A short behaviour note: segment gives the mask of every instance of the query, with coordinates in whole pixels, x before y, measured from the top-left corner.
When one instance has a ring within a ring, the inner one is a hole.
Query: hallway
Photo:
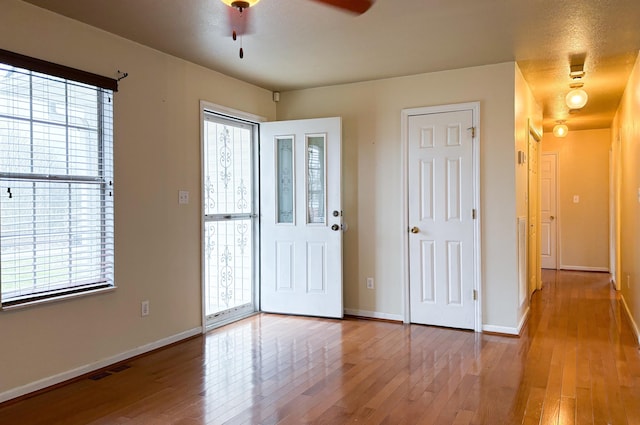
[[[608,274],[544,270],[542,291],[535,293],[531,315],[520,339],[432,327],[347,318],[343,321],[261,314],[129,362],[125,366],[112,368],[102,379],[84,379],[32,398],[0,408],[0,424],[184,424],[341,424],[345,423],[380,424],[640,424],[640,353],[622,306],[608,281]]]

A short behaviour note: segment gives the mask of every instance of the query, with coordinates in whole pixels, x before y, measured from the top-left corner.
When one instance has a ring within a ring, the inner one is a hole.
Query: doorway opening
[[[229,116],[207,108],[202,108],[202,238],[203,320],[205,331],[247,316],[258,310],[257,284],[259,241],[257,159],[258,123]]]

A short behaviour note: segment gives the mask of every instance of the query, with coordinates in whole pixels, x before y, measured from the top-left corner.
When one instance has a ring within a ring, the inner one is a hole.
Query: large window
[[[4,308],[74,295],[113,287],[113,197],[112,90],[46,73],[0,62],[0,306]]]

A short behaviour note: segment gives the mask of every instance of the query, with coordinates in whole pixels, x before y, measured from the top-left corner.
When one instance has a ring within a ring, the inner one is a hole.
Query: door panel
[[[409,224],[412,229],[409,238],[410,322],[471,329],[475,328],[475,306],[473,298],[474,266],[474,228],[472,216],[473,204],[473,150],[472,139],[473,113],[471,109],[458,111],[408,116],[408,142]]]
[[[557,269],[556,234],[557,230],[556,219],[557,215],[556,190],[556,154],[543,154],[541,162],[541,226],[540,230],[541,234],[541,251],[540,255],[542,268],[553,269]]]
[[[341,118],[325,118],[319,119],[265,123],[261,124],[260,148],[261,204],[261,310],[269,312],[339,318],[343,316],[342,261],[341,164]]]

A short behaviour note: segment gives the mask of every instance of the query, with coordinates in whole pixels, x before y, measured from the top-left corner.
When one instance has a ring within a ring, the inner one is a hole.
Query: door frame
[[[560,270],[562,262],[561,253],[561,228],[560,224],[561,220],[561,207],[559,201],[560,197],[559,189],[560,191],[559,155],[557,151],[542,151],[540,159],[540,170],[542,166],[542,159],[546,156],[554,157],[554,164],[555,182],[554,193],[556,209],[555,220],[553,220],[555,223],[555,260],[556,268],[548,270]],[[541,224],[542,218],[541,209],[542,205],[539,205],[539,219]],[[540,269],[542,269],[541,248],[539,252],[540,258]],[[538,289],[542,289],[542,282],[538,281]],[[542,194],[542,187],[540,187],[540,194]],[[540,171],[540,179],[542,179],[542,175]],[[541,235],[539,237],[541,241]]]
[[[527,159],[526,163],[527,167],[527,196],[528,200],[527,211],[527,235],[529,235],[530,226],[535,226],[535,231],[536,237],[535,241],[527,240],[527,297],[530,304],[533,293],[537,290],[541,290],[541,191],[541,172],[542,144],[542,132],[534,127],[530,118],[528,124],[529,131],[528,134]],[[536,178],[536,194],[531,194],[531,182],[532,176],[530,164],[532,160],[531,143],[532,138],[537,145],[536,154],[537,169]],[[536,258],[536,269],[532,270],[530,262],[530,250],[533,246],[535,252],[533,254]],[[536,222],[532,223],[531,216],[532,208],[532,195],[535,195],[535,203],[533,206],[535,209]],[[532,292],[530,287],[531,277],[535,272],[535,287]]]
[[[480,101],[472,102],[403,109],[401,113],[401,175],[402,217],[401,224],[402,244],[401,255],[403,267],[402,273],[403,303],[403,323],[410,323],[409,253],[409,225],[408,218],[409,212],[408,181],[408,152],[409,148],[408,131],[408,121],[411,116],[472,110],[472,124],[475,129],[472,150],[473,202],[477,217],[474,221],[474,230],[473,287],[477,295],[475,306],[475,320],[474,329],[477,333],[482,331],[482,295],[481,230],[480,185]]]
[[[259,166],[259,125],[263,122],[267,122],[267,118],[202,100],[200,100],[200,167],[199,171],[200,179],[198,194],[200,221],[200,228],[199,232],[201,257],[200,259],[201,311],[202,334],[211,330],[256,313],[261,310],[259,292],[260,262],[260,245],[259,228],[260,206],[259,201],[260,197]],[[228,118],[247,122],[256,125],[253,137],[253,150],[254,182],[252,195],[255,203],[254,211],[258,218],[254,223],[254,244],[253,299],[254,311],[248,314],[238,315],[230,314],[228,318],[212,324],[207,324],[205,292],[205,267],[205,253],[203,232],[205,227],[202,179],[204,167],[205,148],[204,143],[204,121],[206,112],[217,114]]]

